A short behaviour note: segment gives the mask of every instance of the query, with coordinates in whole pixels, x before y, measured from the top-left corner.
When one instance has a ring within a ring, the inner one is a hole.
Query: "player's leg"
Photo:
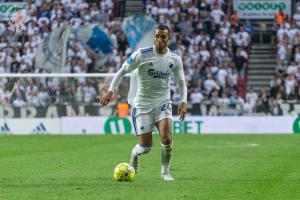
[[[152,147],[152,134],[153,133],[149,132],[138,136],[138,144],[136,144],[132,150],[130,160],[130,164],[135,170],[137,174],[139,171],[140,164],[139,160],[139,156],[143,154],[146,154],[150,152]]]
[[[161,105],[161,106],[156,108],[154,120],[155,120],[155,124],[158,130],[160,136],[161,142],[161,159],[162,163],[161,170],[161,178],[165,180],[174,180],[172,176],[170,174],[170,165],[172,149],[172,107],[171,103],[166,103]]]
[[[132,113],[132,120],[136,134],[138,137],[138,144],[134,146],[131,153],[130,164],[135,169],[136,173],[138,173],[140,164],[139,161],[139,156],[143,154],[146,154],[150,152],[152,147],[152,140],[153,118],[151,115],[151,113],[147,113],[139,114],[139,110],[135,108],[133,108]]]
[[[165,180],[174,180],[172,176],[170,174],[170,164],[172,152],[172,120],[168,118],[166,118],[157,122],[156,125],[159,132],[160,137],[161,141],[161,159],[162,163],[161,168],[161,178]]]

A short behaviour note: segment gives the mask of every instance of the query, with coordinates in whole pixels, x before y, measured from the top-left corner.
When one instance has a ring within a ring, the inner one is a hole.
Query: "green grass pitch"
[[[141,159],[141,169],[134,183],[116,182],[113,178],[113,169],[119,162],[128,162],[130,153],[137,140],[134,136],[122,135],[106,135],[52,136],[48,135],[34,136],[0,136],[0,200],[7,200],[67,200],[138,199],[148,200],[173,199],[198,199],[202,200],[231,199],[242,200],[246,199],[271,200],[278,199],[287,200],[300,199],[300,137],[296,135],[182,135],[174,135],[174,147],[172,165],[172,174],[176,180],[172,182],[165,182],[160,179],[160,149],[158,135],[154,136],[154,147],[150,154],[144,155]]]

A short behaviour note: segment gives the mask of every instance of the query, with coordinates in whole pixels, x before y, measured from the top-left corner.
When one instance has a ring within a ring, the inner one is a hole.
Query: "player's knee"
[[[163,143],[161,144],[168,145],[172,144],[172,139],[171,135],[168,135],[163,137],[161,142]]]

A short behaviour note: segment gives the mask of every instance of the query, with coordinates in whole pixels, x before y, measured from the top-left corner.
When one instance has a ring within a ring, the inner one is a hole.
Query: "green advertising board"
[[[123,118],[113,117],[109,117],[111,118],[107,118],[106,122],[105,120],[104,128],[105,134],[111,134],[115,133],[120,134],[130,134],[132,129],[131,126],[131,124],[128,118]]]
[[[287,14],[291,17],[291,0],[234,0],[234,4],[233,5],[238,14],[238,18],[241,19],[274,19],[276,13],[281,9]]]
[[[21,10],[25,9],[25,11],[28,7],[27,3],[19,3],[13,2],[15,3],[0,3],[0,17],[1,21],[7,21],[12,19],[14,14],[18,11]]]
[[[295,120],[293,124],[293,130],[294,134],[300,134],[300,113],[297,118]]]
[[[128,118],[109,117],[111,118],[106,118],[105,122],[104,123],[104,133],[107,134],[129,134],[133,132],[134,132],[134,130],[133,126]],[[175,120],[173,122],[173,133],[176,134],[186,133],[189,134],[201,134],[201,126],[203,122],[204,121],[198,120],[187,120],[183,121]]]

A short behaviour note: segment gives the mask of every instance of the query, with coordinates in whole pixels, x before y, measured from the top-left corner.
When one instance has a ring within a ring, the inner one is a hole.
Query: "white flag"
[[[69,35],[70,35],[71,27],[70,25],[64,25],[63,27],[59,27],[53,30],[43,41],[39,46],[37,49],[35,57],[35,66],[38,68],[44,69],[48,71],[57,73],[62,72],[64,72],[64,68],[66,60],[67,43]]]
[[[131,50],[134,51],[139,48],[144,47],[152,46],[153,44],[153,31],[157,24],[155,20],[152,18],[148,16],[131,16],[125,18],[122,24],[122,27],[124,31],[130,46]]]
[[[103,67],[104,64],[111,54],[113,50],[112,43],[109,35],[105,30],[103,26],[99,24],[84,24],[86,25],[81,25],[77,30],[73,30],[75,35],[76,39],[79,40],[88,51],[88,53],[92,54],[96,61],[95,66],[98,67]]]

